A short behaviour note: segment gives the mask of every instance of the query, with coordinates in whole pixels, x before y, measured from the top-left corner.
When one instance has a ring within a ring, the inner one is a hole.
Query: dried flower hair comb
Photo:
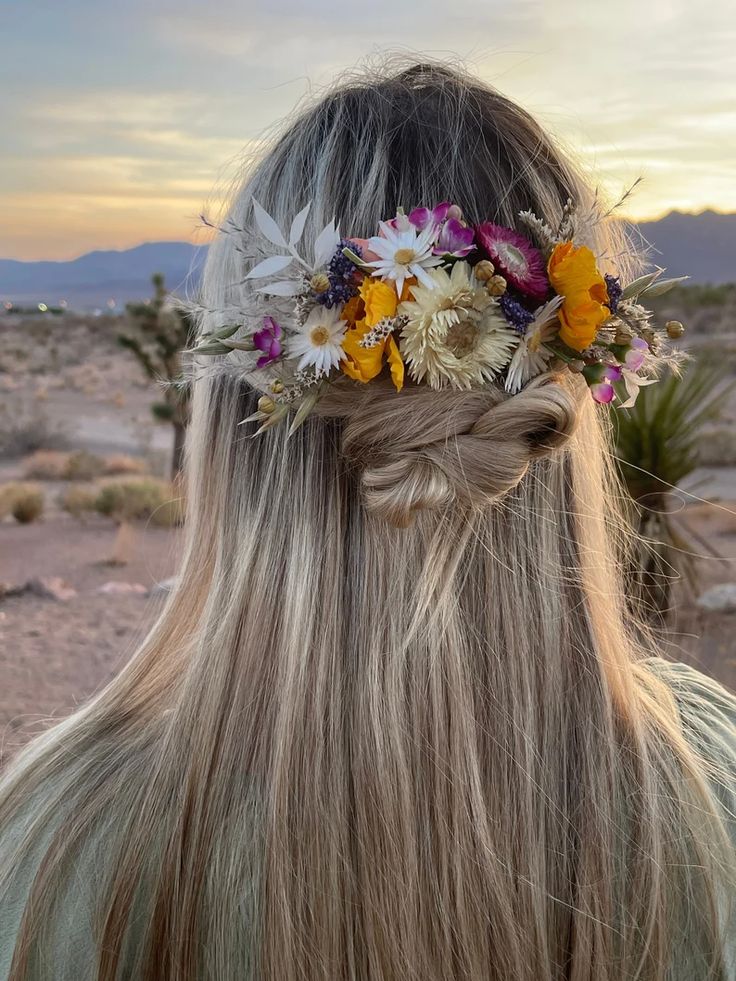
[[[252,213],[261,236],[276,249],[247,272],[246,281],[269,280],[254,290],[260,301],[268,297],[268,310],[226,311],[228,323],[203,336],[192,352],[197,355],[232,355],[242,360],[243,372],[262,371],[268,392],[259,401],[258,411],[244,422],[259,422],[259,433],[291,416],[290,432],[298,428],[333,381],[346,377],[367,385],[386,370],[400,393],[407,373],[416,384],[467,389],[497,380],[513,395],[540,373],[554,368],[582,373],[596,402],[633,406],[640,387],[654,383],[664,365],[676,370],[685,356],[667,342],[682,335],[683,325],[673,320],[658,329],[641,299],[663,294],[681,279],[661,280],[661,269],[623,286],[619,277],[601,273],[592,249],[575,241],[575,212],[569,201],[557,232],[528,210],[518,216],[525,233],[486,221],[474,227],[465,222],[459,206],[445,202],[432,208],[418,207],[379,223],[378,233],[368,240],[342,236],[333,219],[319,234],[309,260],[298,251],[311,204],[295,215],[287,236],[255,199]]]

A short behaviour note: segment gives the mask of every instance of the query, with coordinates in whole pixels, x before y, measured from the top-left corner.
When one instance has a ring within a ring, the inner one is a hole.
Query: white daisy
[[[509,328],[496,300],[475,279],[467,262],[455,262],[450,275],[444,268],[433,269],[428,275],[432,278],[431,288],[418,284],[410,288],[414,299],[399,304],[398,313],[408,318],[401,331],[401,353],[415,382],[426,379],[431,388],[439,389],[448,384],[454,388],[467,389],[493,378],[507,365],[518,342],[518,334]]]
[[[366,264],[374,268],[373,275],[396,281],[397,292],[400,296],[406,279],[413,276],[428,288],[432,289],[432,281],[427,270],[442,264],[442,257],[433,255],[432,251],[437,232],[436,226],[432,222],[421,231],[400,216],[395,229],[386,222],[379,222],[381,234],[368,239],[368,248],[380,257]]]
[[[310,366],[314,368],[317,378],[326,375],[344,359],[345,353],[341,346],[348,324],[340,318],[341,308],[328,309],[321,305],[317,305],[311,310],[304,323],[288,338],[288,356],[300,359],[296,370],[301,371]]]
[[[545,342],[551,340],[559,329],[558,311],[564,298],[557,296],[535,311],[534,320],[529,324],[516,349],[509,365],[505,386],[506,391],[512,394],[517,394],[529,380],[544,371],[553,356],[553,352],[546,346]]]

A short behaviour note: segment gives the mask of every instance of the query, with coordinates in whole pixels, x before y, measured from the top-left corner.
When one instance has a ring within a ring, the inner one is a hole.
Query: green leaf
[[[634,280],[624,288],[621,297],[623,300],[637,297],[655,281],[661,274],[662,270],[660,268],[654,272],[640,277]]]
[[[232,350],[224,344],[217,341],[210,341],[189,350],[189,353],[205,355],[210,355],[227,354]]]
[[[297,410],[289,428],[288,435],[290,437],[297,431],[307,418],[318,402],[321,392],[319,388],[309,392],[302,401]]]
[[[687,276],[662,280],[658,280],[642,290],[639,295],[645,295],[649,298],[659,297],[667,293],[677,285],[690,278]]]

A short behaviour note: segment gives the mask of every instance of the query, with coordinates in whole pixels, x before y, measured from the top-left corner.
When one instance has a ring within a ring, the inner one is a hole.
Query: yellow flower
[[[375,326],[381,319],[395,316],[399,300],[394,285],[372,277],[365,277],[361,285],[359,291],[365,307],[365,322],[368,327]]]
[[[342,346],[347,356],[341,361],[341,368],[347,376],[359,382],[366,383],[378,376],[382,370],[385,356],[387,358],[393,383],[397,391],[401,391],[404,380],[404,365],[399,352],[398,346],[392,335],[368,348],[359,346],[359,341],[372,329],[363,321],[359,321],[354,327],[347,331]]]
[[[341,362],[342,370],[347,376],[363,383],[367,383],[379,375],[383,368],[384,358],[388,360],[393,383],[397,391],[402,390],[404,378],[404,366],[397,343],[391,334],[371,347],[361,347],[359,342],[381,319],[395,317],[399,299],[393,285],[367,276],[360,288],[360,296],[350,300],[343,311],[343,316],[350,306],[348,321],[358,317],[346,333],[342,346],[347,356]]]
[[[594,341],[599,327],[611,314],[607,306],[608,294],[605,281],[597,268],[594,253],[585,246],[575,247],[572,242],[564,242],[555,246],[548,263],[548,273],[551,285],[564,299],[558,315],[562,325],[559,335],[563,342],[576,351],[582,351]]]

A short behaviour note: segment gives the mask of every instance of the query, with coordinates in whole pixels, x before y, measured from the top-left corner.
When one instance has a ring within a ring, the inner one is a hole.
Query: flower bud
[[[462,220],[462,212],[461,208],[457,205],[452,204],[448,210],[446,217],[449,219]]]
[[[474,273],[477,280],[481,282],[489,281],[495,275],[495,268],[492,262],[488,260],[482,260],[474,266]]]
[[[277,395],[283,393],[285,385],[281,379],[274,379],[270,385],[270,390],[272,393]]]
[[[494,275],[486,282],[486,290],[493,296],[501,296],[506,292],[507,284],[505,278],[499,275]]]
[[[315,293],[320,294],[325,292],[329,289],[330,285],[329,279],[325,273],[317,273],[311,277],[309,283],[311,290]]]
[[[271,414],[276,409],[276,404],[269,396],[263,395],[258,399],[258,411],[267,415]]]
[[[669,337],[673,339],[677,339],[683,335],[685,330],[684,326],[680,321],[672,320],[665,323],[665,329]]]

